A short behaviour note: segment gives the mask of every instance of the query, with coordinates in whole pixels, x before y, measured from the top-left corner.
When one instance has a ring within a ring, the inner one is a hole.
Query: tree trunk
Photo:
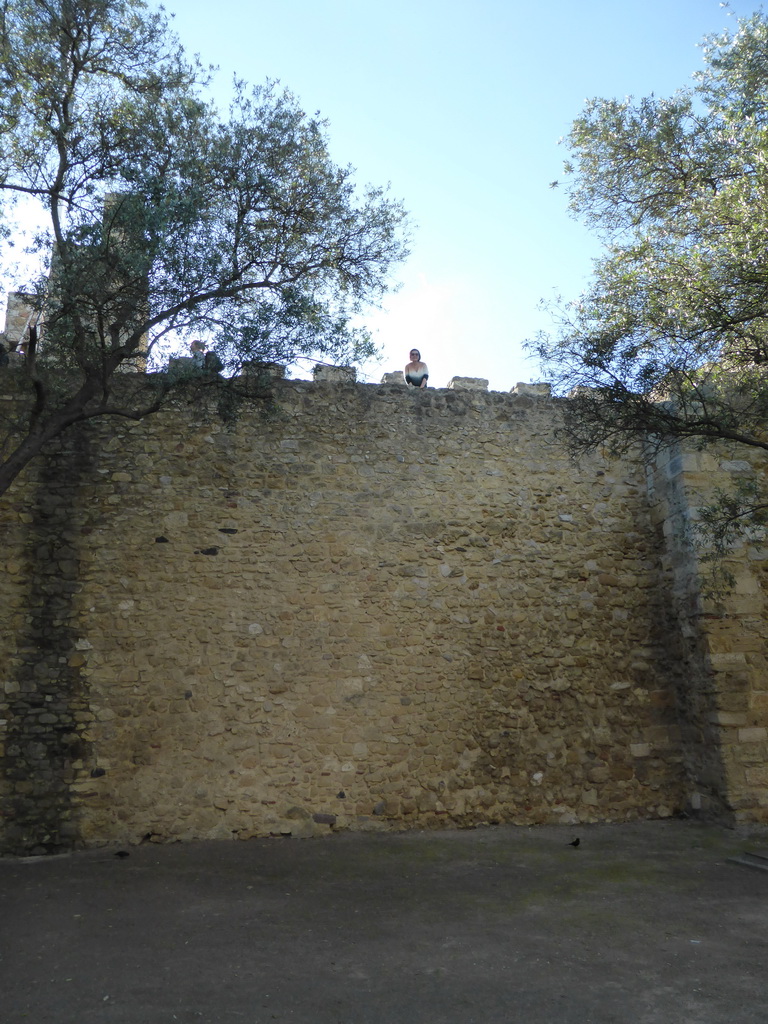
[[[31,427],[21,441],[0,466],[0,497],[6,493],[16,478],[35,457],[39,455],[47,444],[77,422],[84,418],[84,412],[97,390],[95,382],[86,380],[65,406],[46,416],[41,416]]]
[[[27,435],[8,457],[0,466],[0,497],[6,493],[16,478],[36,456],[40,454],[44,446],[65,427],[59,429],[47,430],[43,432]]]

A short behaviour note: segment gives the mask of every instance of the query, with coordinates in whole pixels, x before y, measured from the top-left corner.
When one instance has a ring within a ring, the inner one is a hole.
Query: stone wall
[[[709,501],[716,490],[730,491],[737,477],[762,475],[765,492],[768,455],[760,450],[750,451],[743,446],[721,444],[705,451],[668,451],[660,456],[648,478],[654,518],[665,533],[664,564],[672,578],[672,611],[678,623],[684,662],[678,695],[684,754],[690,783],[691,809],[717,814],[727,820],[768,822],[768,574],[768,548],[763,531],[730,549],[723,563],[734,581],[728,593],[715,598],[706,594],[710,566],[699,562],[693,543],[699,507]]]
[[[0,585],[8,628],[0,640],[4,677],[4,849],[27,852],[84,844],[277,834],[309,835],[335,828],[431,827],[489,822],[575,822],[672,815],[701,797],[697,747],[677,713],[712,660],[700,639],[679,628],[675,600],[676,567],[666,532],[672,511],[666,475],[649,497],[642,465],[595,457],[574,465],[554,440],[558,402],[534,395],[283,381],[277,383],[278,409],[267,417],[247,411],[230,430],[202,408],[180,405],[135,425],[87,426],[34,468],[0,504],[7,564]],[[766,792],[753,775],[752,813]],[[727,803],[723,773],[710,787]],[[735,729],[758,728],[748,715]]]

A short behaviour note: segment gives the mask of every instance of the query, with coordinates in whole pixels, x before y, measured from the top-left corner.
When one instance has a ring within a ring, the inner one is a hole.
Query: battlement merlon
[[[4,331],[4,342],[10,351],[15,351],[22,344],[29,340],[29,326],[37,326],[41,319],[40,311],[34,307],[34,297],[21,291],[8,292],[7,300]]]

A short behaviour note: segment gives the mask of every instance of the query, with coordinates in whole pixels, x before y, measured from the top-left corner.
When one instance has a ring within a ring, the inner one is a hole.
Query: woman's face
[[[411,350],[410,354],[410,358],[412,362],[416,362],[420,361],[420,354],[418,350]]]

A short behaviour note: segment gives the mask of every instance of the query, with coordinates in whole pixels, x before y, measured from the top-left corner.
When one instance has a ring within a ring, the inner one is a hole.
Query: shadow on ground
[[[164,1024],[202,1022],[209,1024],[508,1024],[764,1024],[768,1017],[768,873],[732,863],[727,858],[768,845],[767,831],[739,832],[681,821],[594,826],[529,828],[505,826],[466,831],[331,835],[324,839],[210,842],[130,848],[127,858],[108,848],[55,858],[0,860],[0,918],[2,925],[0,988],[3,1024]]]

